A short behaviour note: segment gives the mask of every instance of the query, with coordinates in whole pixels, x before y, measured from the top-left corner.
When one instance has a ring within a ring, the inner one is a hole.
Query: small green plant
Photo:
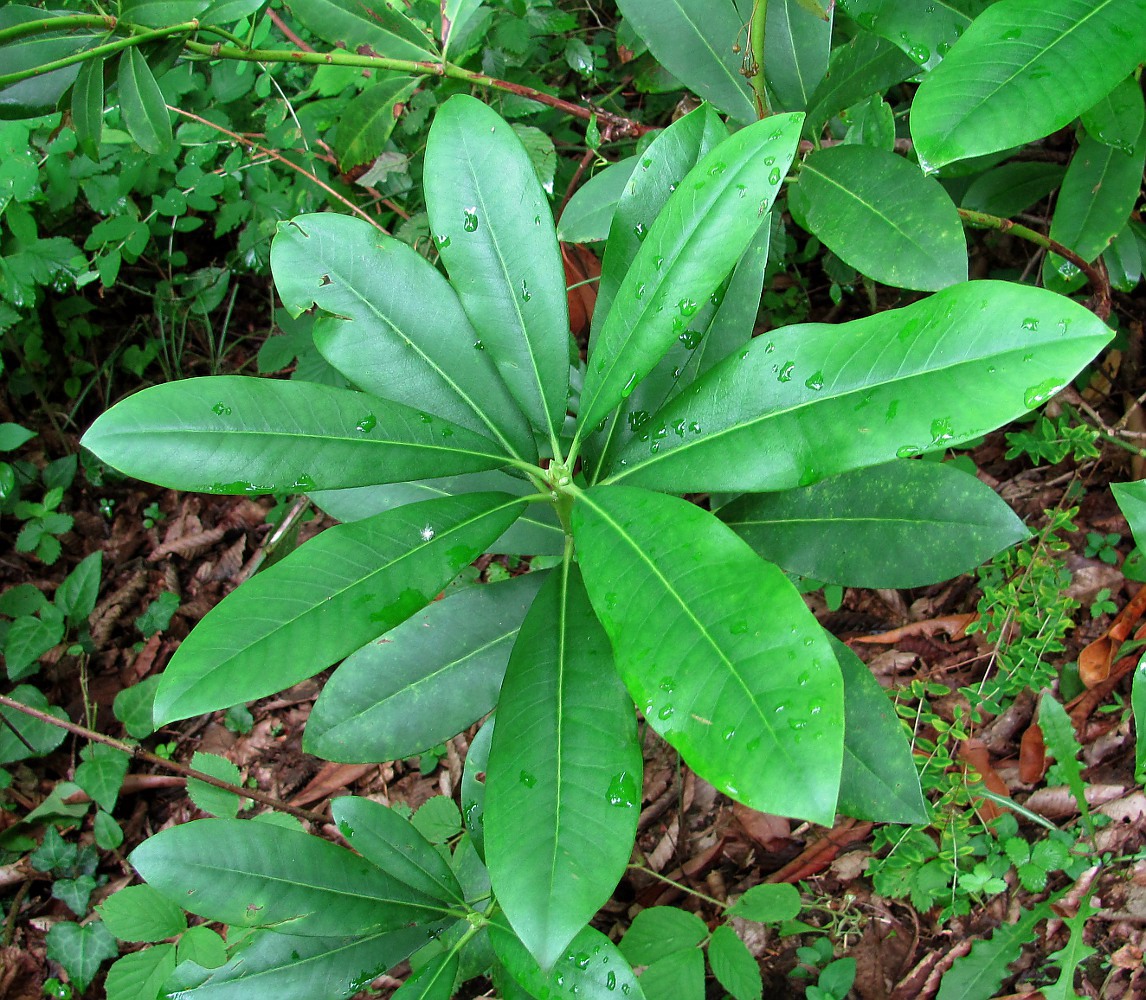
[[[1118,561],[1117,547],[1121,542],[1121,535],[1115,532],[1109,533],[1088,532],[1086,536],[1085,556],[1090,557],[1096,557],[1110,565],[1115,565]]]
[[[1030,428],[1006,433],[1006,437],[1009,447],[1005,454],[1006,459],[1014,459],[1024,454],[1036,464],[1056,465],[1070,456],[1077,462],[1098,458],[1100,454],[1098,444],[1099,432],[1090,425],[1076,419],[1067,412],[1053,418],[1040,413],[1035,418]]]
[[[1089,611],[1092,618],[1097,618],[1105,614],[1112,615],[1116,613],[1118,609],[1116,604],[1111,599],[1111,589],[1103,587],[1095,594],[1094,599],[1090,606]]]

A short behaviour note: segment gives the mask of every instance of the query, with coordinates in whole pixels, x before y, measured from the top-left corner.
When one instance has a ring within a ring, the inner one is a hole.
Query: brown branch
[[[252,800],[273,809],[291,814],[298,818],[320,825],[327,822],[326,817],[318,813],[296,807],[263,792],[234,784],[124,742],[26,705],[9,697],[0,695],[0,706],[7,707],[44,723],[57,727],[82,738],[111,747],[128,755],[187,778],[192,778]]]
[[[314,52],[315,49],[299,37],[281,18],[273,9],[268,9],[267,12],[272,22],[288,40],[298,47],[301,51]]]

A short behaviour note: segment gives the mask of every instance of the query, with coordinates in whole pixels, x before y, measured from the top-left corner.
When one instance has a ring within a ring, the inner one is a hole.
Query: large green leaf
[[[575,936],[611,894],[625,870],[632,848],[642,790],[642,760],[633,706],[614,669],[608,639],[594,615],[576,567],[567,561],[547,579],[523,622],[502,685],[487,772],[484,806],[485,854],[496,897],[517,934],[543,969],[550,970]]]
[[[158,385],[127,398],[99,417],[81,442],[104,461],[128,475],[171,488],[222,494],[289,492],[344,488],[495,468],[508,462],[504,453],[487,438],[440,417],[367,394],[315,383],[214,375]]]
[[[737,121],[750,123],[758,117],[748,82],[741,72],[744,59],[733,48],[738,44],[743,48],[747,41],[747,30],[731,0],[618,0],[617,5],[625,19],[645,42],[660,64],[689,88]]]
[[[1127,483],[1111,483],[1111,490],[1120,509],[1127,520],[1136,545],[1146,547],[1146,479]]]
[[[332,804],[332,814],[339,830],[353,849],[390,876],[425,896],[436,899],[447,906],[464,904],[462,889],[447,861],[411,822],[392,809],[372,800],[353,796],[335,799]]]
[[[341,490],[310,492],[310,497],[321,509],[339,521],[351,522],[406,504],[434,498],[479,491],[497,491],[523,497],[537,492],[531,483],[499,471],[492,471],[409,482],[386,484]],[[565,535],[551,504],[531,504],[525,513],[509,527],[503,536],[491,544],[488,551],[505,554],[528,555],[559,555],[563,553]]]
[[[671,344],[686,330],[690,319],[727,276],[748,247],[769,210],[795,152],[803,116],[795,113],[762,120],[739,131],[709,152],[682,181],[655,220],[648,225],[645,240],[622,281],[589,360],[578,421],[581,435],[590,432],[653,368]]]
[[[47,755],[64,741],[67,732],[59,727],[28,716],[16,709],[5,706],[0,708],[0,716],[3,720],[0,724],[0,765],[7,765],[30,757]],[[7,697],[64,721],[68,721],[67,713],[60,707],[51,705],[39,689],[31,685],[19,685]]]
[[[24,119],[54,112],[60,99],[77,77],[81,65],[72,65],[0,88],[0,120]],[[70,32],[63,35],[52,33],[29,37],[0,47],[0,63],[5,74],[29,70],[73,55],[106,40],[107,35],[85,32]],[[66,10],[45,10],[13,3],[0,7],[0,30],[11,28],[24,23],[73,14]]]
[[[577,549],[591,601],[612,642],[620,674],[649,724],[677,749],[696,772],[735,799],[757,809],[830,823],[833,818],[841,766],[843,701],[839,671],[823,633],[791,583],[777,567],[764,561],[717,518],[680,499],[627,488],[596,487],[577,496],[572,519]]]
[[[490,108],[467,95],[455,95],[438,110],[428,137],[424,177],[425,195],[431,228],[453,284],[484,348],[489,352],[509,390],[537,429],[554,440],[563,424],[567,406],[570,341],[565,277],[549,205],[528,155],[512,128]]]
[[[397,122],[396,107],[407,99],[417,86],[420,78],[403,75],[389,75],[375,83],[352,99],[346,106],[339,119],[334,145],[339,158],[339,168],[345,172],[355,166],[374,161],[382,151]]]
[[[894,44],[862,30],[848,44],[838,47],[832,52],[827,73],[812,96],[805,126],[806,134],[818,135],[827,121],[874,94],[882,94],[889,88],[913,75],[918,69],[916,62],[897,48]]]
[[[875,33],[895,44],[915,61],[926,66],[932,66],[945,56],[970,25],[973,20],[992,0],[837,0],[847,15],[868,31]]]
[[[809,10],[807,0],[770,0],[766,13],[764,48],[764,71],[768,87],[775,96],[776,104],[773,111],[807,111],[814,92],[824,78],[828,65],[833,22],[834,8],[829,4],[826,17],[821,17]]]
[[[523,509],[523,503],[505,494],[468,494],[401,507],[356,523],[328,529],[230,594],[208,614],[180,646],[164,674],[154,702],[154,716],[158,724],[260,698],[293,685],[347,655],[425,607],[456,573],[486,548]]]
[[[560,241],[571,243],[586,243],[602,241],[608,237],[615,210],[638,161],[638,157],[630,156],[604,167],[579,188],[566,205],[557,223],[557,236]]]
[[[1121,82],[1108,94],[1080,117],[1088,135],[1127,154],[1132,154],[1134,150],[1146,119],[1146,107],[1141,86],[1134,75]]]
[[[392,931],[375,931],[343,937],[311,937],[267,931],[256,931],[224,965],[208,970],[191,963],[183,963],[168,982],[165,996],[175,1000],[314,1000],[324,997],[347,996],[366,988],[377,976],[396,965],[427,942],[426,928],[414,926]]]
[[[845,706],[845,735],[839,806],[840,812],[853,817],[881,822],[926,824],[928,815],[909,741],[888,697],[865,664],[845,645],[833,637],[829,638],[843,677]]]
[[[80,149],[92,160],[99,161],[104,112],[104,58],[94,57],[81,64],[72,93],[72,121]]]
[[[128,23],[151,27],[161,27],[188,21],[196,17],[210,5],[210,0],[120,0],[119,9],[120,16]]]
[[[433,413],[500,442],[507,451],[528,461],[537,455],[530,429],[501,379],[489,353],[477,349],[478,337],[447,280],[417,252],[355,217],[326,213],[301,216],[280,225],[271,248],[271,265],[277,288],[285,306],[295,317],[316,305],[327,314],[315,323],[314,342],[325,358],[359,387],[375,395]]]
[[[1009,148],[1049,135],[1089,109],[1146,58],[1146,0],[1061,0],[1050,6],[1043,0],[999,0],[978,16],[939,66],[924,79],[913,100],[910,129],[921,165],[930,170],[958,160]]]
[[[498,959],[517,985],[528,992],[529,997],[547,997],[551,1000],[645,1000],[639,980],[615,944],[601,932],[592,927],[584,927],[571,942],[565,954],[552,970],[543,970],[524,945],[506,925],[504,916],[499,915],[491,927],[491,941]]]
[[[447,908],[437,900],[405,885],[352,852],[310,834],[256,821],[207,819],[171,827],[149,838],[129,856],[133,866],[152,887],[195,914],[236,927],[272,926],[292,934],[319,937],[399,930],[414,922],[427,923],[442,919]]]
[[[993,168],[979,175],[968,188],[961,199],[961,207],[1006,218],[1013,216],[1044,198],[1060,184],[1064,175],[1063,167],[1054,163],[1016,161]]]
[[[171,144],[173,139],[169,112],[155,78],[143,55],[136,46],[121,53],[118,70],[118,87],[121,113],[124,125],[131,136],[145,152],[156,154],[164,152]]]
[[[1140,133],[1135,149],[1130,154],[1088,136],[1083,137],[1068,167],[1057,198],[1049,236],[1073,250],[1087,262],[1096,259],[1124,227],[1140,195],[1146,158],[1146,129]],[[1077,266],[1055,254],[1048,253],[1044,262],[1043,276],[1046,287],[1065,292],[1081,285],[1082,279]]]
[[[790,193],[789,206],[796,220],[845,262],[871,278],[898,287],[934,291],[968,278],[967,248],[959,215],[948,194],[934,178],[924,176],[917,167],[891,152],[860,145],[841,145],[813,152],[802,162],[798,182]]]
[[[975,568],[1000,550],[1029,536],[1016,514],[984,482],[953,467],[935,462],[900,461],[839,474],[807,487],[762,494],[746,494],[719,510],[719,516],[758,553],[789,571],[830,583],[869,588],[912,588],[946,580]]]
[[[339,45],[354,53],[366,45],[375,54],[383,57],[419,61],[436,59],[433,43],[411,20],[388,3],[371,3],[366,0],[291,0],[290,9],[295,18],[316,36],[333,45]]]
[[[773,331],[718,365],[653,418],[623,452],[610,481],[675,491],[766,491],[805,486],[837,473],[958,445],[1007,422],[1060,391],[1111,337],[1110,329],[1082,306],[1045,290],[1003,282],[977,281],[950,287],[910,306],[838,325],[802,324]]]
[[[590,353],[609,313],[616,294],[647,236],[651,220],[656,219],[673,193],[700,159],[729,134],[710,104],[705,104],[680,118],[656,136],[637,161],[617,201],[608,231],[608,240],[602,262],[602,272],[598,284],[590,340]]]
[[[502,583],[469,587],[433,603],[377,641],[369,643],[346,659],[326,684],[307,722],[304,745],[307,751],[333,761],[360,762],[395,760],[415,755],[459,733],[494,707],[517,632],[545,574],[531,573]]]

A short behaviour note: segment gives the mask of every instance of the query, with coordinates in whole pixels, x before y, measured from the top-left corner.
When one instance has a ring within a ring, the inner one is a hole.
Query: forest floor
[[[1133,657],[1116,661],[1111,677],[1068,703],[1082,750],[1082,774],[1099,827],[1083,874],[1051,873],[1045,890],[1033,892],[1008,873],[1004,892],[971,900],[969,912],[940,921],[943,902],[923,906],[877,893],[866,868],[879,849],[873,824],[843,819],[831,830],[759,813],[732,802],[683,766],[674,752],[647,729],[645,781],[634,864],[595,923],[618,938],[640,907],[680,905],[714,922],[717,904],[764,880],[799,882],[806,905],[801,919],[828,934],[837,954],[856,958],[855,996],[863,1000],[931,998],[953,962],[1032,902],[1057,894],[1054,917],[1041,923],[1010,972],[1005,992],[1032,996],[1050,978],[1048,960],[1070,938],[1069,920],[1086,904],[1096,910],[1086,923],[1084,943],[1094,950],[1076,987],[1083,995],[1111,999],[1146,996],[1146,797],[1133,780],[1135,749],[1129,701]],[[3,523],[0,592],[27,582],[49,595],[85,555],[103,552],[103,571],[97,606],[90,620],[95,652],[78,658],[57,647],[33,682],[77,724],[119,739],[126,735],[112,708],[117,693],[160,672],[193,625],[257,566],[275,529],[266,520],[271,500],[178,494],[133,482],[92,486],[80,473],[63,506],[75,519],[54,567],[13,549],[17,522]],[[247,724],[221,713],[166,727],[142,743],[184,763],[198,750],[228,757],[249,785],[291,806],[326,815],[330,798],[348,792],[417,808],[433,795],[457,796],[465,753],[476,728],[450,741],[442,758],[363,765],[327,764],[301,751],[302,733],[323,676],[251,705]],[[1144,456],[1103,441],[1100,458],[1048,466],[1004,457],[1009,445],[1000,431],[969,452],[980,473],[1036,531],[1048,509],[1079,506],[1069,550],[1059,554],[1071,578],[1063,595],[1077,602],[1064,650],[1047,657],[1053,678],[1106,631],[1139,588],[1121,569],[1134,544],[1108,484],[1146,477]],[[807,598],[823,624],[852,647],[888,689],[904,693],[914,681],[941,685],[950,693],[934,698],[916,736],[936,740],[935,720],[951,724],[962,699],[957,689],[982,682],[995,659],[982,633],[966,634],[982,593],[974,576],[912,591],[845,591],[839,608],[829,610],[819,592]],[[961,745],[960,767],[1063,829],[1078,823],[1078,803],[1063,787],[1050,787],[1024,748],[1039,692],[1027,690]],[[54,921],[76,918],[52,892],[52,875],[13,855],[0,870],[0,894],[7,917],[0,957],[0,997],[33,1000],[62,969],[47,958],[45,936]],[[184,778],[151,761],[133,760],[113,814],[125,833],[121,848],[100,852],[93,904],[135,879],[126,855],[152,832],[202,815],[186,793]],[[1098,377],[1081,398],[1108,427],[1146,428],[1134,401],[1146,390],[1145,301],[1121,297],[1115,303],[1124,338],[1101,362],[1109,381]],[[54,753],[13,765],[0,832],[22,828],[23,818],[73,777],[85,739],[71,734]],[[757,924],[739,928],[762,965],[766,997],[803,997],[807,980],[792,976],[815,932],[782,936]],[[79,448],[75,438],[55,438],[39,413],[0,413],[42,432],[19,456],[39,465]],[[136,621],[163,592],[180,601],[168,626],[143,639]],[[997,821],[991,802],[971,799],[983,829]],[[70,839],[92,844],[91,814],[81,817]],[[331,523],[319,515],[298,524],[300,541]],[[402,977],[376,980],[371,996],[388,996]],[[1020,815],[1019,828],[1034,841],[1041,831]],[[337,841],[334,825],[311,824]],[[1093,534],[1118,537],[1097,549]],[[84,996],[103,996],[98,977]],[[710,996],[724,996],[710,980]]]

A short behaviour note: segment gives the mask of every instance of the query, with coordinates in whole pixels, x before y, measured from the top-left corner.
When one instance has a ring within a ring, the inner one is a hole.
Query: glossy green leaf
[[[975,477],[946,464],[902,460],[840,474],[806,487],[761,494],[747,494],[720,509],[719,516],[760,555],[789,571],[829,583],[868,588],[912,588],[943,581],[974,569],[1004,548],[1030,535],[1018,517],[996,493]]]
[[[1081,116],[1082,123],[1088,135],[1127,154],[1133,153],[1146,118],[1146,109],[1141,86],[1134,75],[1119,83],[1115,88]]]
[[[577,569],[567,561],[545,583],[524,620],[502,686],[487,772],[485,806],[485,855],[496,897],[518,936],[544,970],[552,967],[577,933],[609,898],[629,862],[641,800],[642,760],[632,703],[614,670],[609,641],[595,617]]]
[[[584,927],[571,942],[552,970],[542,970],[537,962],[506,924],[504,916],[498,916],[491,928],[491,941],[498,959],[516,983],[534,997],[548,997],[552,1000],[644,1000],[644,995],[639,981],[615,944],[604,934],[592,927]]]
[[[1127,520],[1136,545],[1146,548],[1146,479],[1125,483],[1111,483],[1110,488],[1121,511]]]
[[[839,804],[840,811],[849,816],[881,822],[924,824],[929,818],[907,735],[886,694],[864,663],[845,645],[831,636],[830,641],[843,677],[845,705],[845,740]]]
[[[812,95],[823,79],[828,67],[834,12],[830,6],[826,19],[808,10],[806,0],[769,0],[766,15],[764,46],[764,69],[767,85],[775,97],[774,111],[805,111],[809,106]]]
[[[133,942],[157,942],[180,934],[187,929],[186,917],[180,907],[147,884],[124,887],[111,895],[97,908],[105,925],[118,939]]]
[[[313,1000],[320,997],[351,995],[367,987],[379,975],[396,965],[427,942],[425,927],[408,927],[396,931],[372,932],[346,937],[314,937],[264,931],[255,932],[244,946],[223,965],[211,970],[191,965],[181,966],[167,985],[166,996],[173,1000]]]
[[[758,922],[775,923],[795,919],[801,910],[801,900],[798,890],[789,883],[762,883],[751,887],[728,908],[727,915]]]
[[[660,64],[691,90],[737,121],[752,122],[758,117],[748,80],[742,75],[743,56],[734,51],[734,45],[746,46],[747,32],[732,0],[618,0],[617,5],[625,19],[647,45]]]
[[[991,0],[838,0],[840,7],[863,28],[880,36],[896,45],[917,63],[930,67],[942,59]]]
[[[73,88],[71,109],[73,123],[80,149],[92,160],[99,161],[104,112],[104,58],[95,57],[82,62]]]
[[[1118,291],[1129,292],[1134,290],[1142,274],[1142,245],[1136,237],[1132,223],[1128,223],[1114,238],[1102,257],[1110,278],[1112,287]]]
[[[447,906],[463,903],[462,889],[448,863],[432,844],[421,835],[411,822],[392,809],[368,799],[350,796],[335,799],[332,804],[333,819],[350,847],[393,878],[426,896],[437,899]]]
[[[949,196],[934,178],[925,177],[910,161],[884,150],[857,145],[842,145],[814,151],[802,162],[797,185],[791,190],[789,206],[798,223],[816,236],[841,259],[869,277],[893,286],[923,290],[936,290],[967,279],[967,249],[960,218]]]
[[[254,700],[284,689],[330,665],[401,622],[433,600],[436,594],[520,513],[523,504],[503,494],[471,494],[405,506],[357,523],[330,528],[247,582],[212,609],[179,648],[166,670],[153,706],[157,724]]]
[[[763,990],[762,977],[757,961],[737,934],[729,925],[721,924],[713,931],[708,948],[709,963],[718,982],[737,1000],[760,1000]]]
[[[326,314],[315,322],[314,341],[323,356],[357,386],[377,396],[431,412],[501,443],[508,453],[530,461],[536,454],[532,433],[505,386],[489,353],[474,349],[479,339],[450,284],[417,252],[357,218],[327,213],[301,216],[279,226],[270,254],[277,289],[289,313],[297,316],[316,305]]]
[[[682,117],[658,134],[641,155],[618,199],[608,232],[608,240],[602,262],[602,273],[598,284],[590,340],[590,354],[618,291],[639,252],[651,226],[683,179],[707,153],[728,135],[728,131],[711,106],[706,104]]]
[[[398,105],[407,100],[419,83],[419,78],[402,75],[391,75],[383,78],[353,98],[340,115],[334,145],[339,161],[339,167],[344,173],[353,167],[373,161],[383,150],[397,122],[396,110]]]
[[[844,143],[866,146],[890,152],[895,148],[895,118],[893,110],[881,95],[876,94],[845,111],[841,117],[847,128],[844,138]]]
[[[28,716],[17,709],[1,706],[0,715],[5,721],[0,724],[0,766],[36,756],[45,756],[61,744],[67,735],[64,729]],[[19,685],[7,697],[64,721],[69,718],[63,708],[51,705],[39,689],[30,685]]]
[[[1110,338],[1110,330],[1086,308],[1045,290],[995,281],[977,281],[954,286],[909,306],[838,325],[802,324],[773,331],[718,365],[656,415],[624,451],[610,480],[677,492],[782,490],[812,483],[841,472],[955,446],[995,428],[1047,400],[1069,382]]]
[[[822,632],[793,586],[777,567],[759,558],[742,540],[708,513],[680,499],[626,488],[598,487],[577,495],[572,519],[577,551],[593,606],[613,644],[618,670],[649,724],[674,746],[697,773],[733,798],[759,810],[832,822],[841,766],[843,699],[838,667]]]
[[[188,777],[187,782],[187,793],[192,802],[205,813],[222,818],[236,818],[240,807],[240,800],[237,794],[199,779]],[[241,784],[241,775],[237,766],[231,761],[218,755],[196,751],[192,758],[191,766],[195,769],[211,776],[235,785]]]
[[[505,454],[489,439],[449,421],[402,404],[345,389],[313,383],[234,376],[212,376],[156,385],[124,400],[98,418],[81,443],[120,472],[170,488],[222,494],[289,492],[343,488],[489,469],[506,464]]]
[[[444,916],[444,906],[437,900],[402,883],[355,854],[318,837],[269,824],[242,820],[208,819],[168,828],[148,839],[129,856],[133,866],[152,887],[193,913],[237,927],[273,926],[288,933],[318,937],[398,930],[414,922],[434,921]]]
[[[641,975],[640,982],[648,1000],[705,1000],[704,954],[700,949],[694,948],[675,952],[651,964]]]
[[[0,88],[0,121],[28,118],[55,112],[60,99],[77,78],[81,66],[72,65]],[[0,47],[0,63],[5,74],[30,70],[75,54],[106,40],[107,35],[77,31],[64,34],[48,34],[29,37]],[[67,10],[46,10],[15,3],[0,5],[0,30],[12,28],[24,23],[73,14]]]
[[[204,25],[230,26],[245,18],[251,17],[264,8],[268,4],[268,0],[214,0],[199,16],[200,23]]]
[[[70,981],[76,990],[82,994],[94,979],[103,962],[118,955],[116,941],[100,920],[94,920],[82,925],[67,921],[56,922],[47,934],[47,959],[58,963],[67,970]]]
[[[911,130],[916,152],[924,169],[936,169],[951,162],[1020,145],[1055,132],[1104,97],[1146,57],[1146,0],[1062,0],[1050,6],[1041,0],[1000,0],[978,16],[946,57],[922,82],[912,104]]]
[[[602,241],[609,236],[611,223],[617,205],[638,161],[638,157],[630,156],[609,165],[594,175],[578,189],[563,210],[557,225],[557,236],[560,241],[572,243],[588,243]]]
[[[485,778],[487,771],[488,759],[496,717],[495,713],[485,721],[470,744],[465,758],[460,793],[461,810],[464,822],[475,851],[484,863],[484,822]]]
[[[210,0],[120,0],[119,11],[122,18],[129,23],[149,27],[160,27],[192,20],[208,7]]]
[[[92,742],[81,751],[82,761],[75,769],[74,780],[101,808],[110,813],[114,809],[129,763],[128,755],[116,748]]]
[[[647,232],[642,245],[619,288],[589,360],[578,421],[581,435],[590,432],[649,373],[671,344],[687,329],[688,321],[725,278],[748,247],[769,210],[795,152],[803,115],[794,113],[760,121],[737,132],[708,153],[682,181]]]
[[[1088,261],[1096,259],[1125,225],[1141,193],[1144,163],[1146,159],[1146,129],[1139,135],[1135,150],[1129,154],[1088,136],[1082,138],[1067,170],[1056,202],[1049,235]],[[1043,276],[1046,287],[1059,291],[1068,291],[1083,283],[1077,267],[1056,254],[1048,253],[1044,261]]]
[[[1136,734],[1142,734],[1146,729],[1146,657],[1139,662],[1134,672],[1132,681],[1131,704]],[[1141,784],[1146,781],[1146,740],[1140,735],[1136,735],[1134,780]]]
[[[438,110],[428,136],[424,184],[431,229],[455,289],[484,349],[489,352],[510,392],[538,430],[555,439],[564,422],[567,403],[570,340],[565,276],[548,202],[527,154],[512,128],[490,108],[467,95],[455,95]]]
[[[53,603],[66,617],[69,623],[78,626],[85,622],[94,610],[99,591],[102,568],[102,551],[97,550],[84,558],[80,562],[58,586],[53,597]]]
[[[365,762],[401,759],[417,754],[456,735],[495,707],[509,656],[522,621],[545,575],[539,571],[500,583],[469,587],[433,603],[385,635],[349,656],[328,680],[308,719],[304,742],[307,751],[332,761]]]
[[[454,39],[463,33],[470,18],[481,8],[482,0],[444,0],[442,7],[441,30],[441,37],[444,55],[449,53],[450,46]]]
[[[4,637],[4,659],[9,680],[19,681],[38,672],[40,658],[63,640],[65,629],[62,619],[45,620],[41,617],[23,616],[11,623]]]
[[[537,492],[531,483],[499,471],[491,471],[458,476],[330,491],[313,491],[308,496],[327,514],[342,522],[356,521],[389,509],[422,500],[480,491],[496,491],[524,497]],[[489,546],[489,552],[519,555],[560,555],[563,551],[565,535],[551,504],[531,504],[523,515],[498,539]]]
[[[173,141],[170,117],[165,101],[146,59],[136,46],[121,53],[118,70],[118,89],[121,113],[125,127],[137,144],[146,152],[157,154],[165,151]]]
[[[348,51],[355,52],[365,45],[382,57],[419,61],[437,59],[431,40],[408,18],[388,3],[368,4],[355,0],[292,0],[291,11],[294,17],[316,36],[333,45],[344,46]]]
[[[392,996],[392,1000],[448,1000],[453,995],[460,964],[459,954],[451,951],[434,956],[424,965],[418,967]]]
[[[1044,198],[1061,184],[1065,171],[1059,164],[1020,161],[1002,165],[988,170],[974,180],[961,199],[961,207],[1007,218],[1015,215]]]
[[[880,94],[918,72],[918,64],[892,43],[862,30],[851,42],[837,48],[832,52],[827,73],[813,94],[805,125],[805,134],[818,135],[827,121],[874,94]]]

